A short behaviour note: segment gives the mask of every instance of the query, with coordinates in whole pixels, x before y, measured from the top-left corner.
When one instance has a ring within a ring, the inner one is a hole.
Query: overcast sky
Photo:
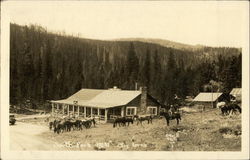
[[[246,34],[245,30],[247,26],[248,2],[218,2],[214,1],[208,2],[203,1],[201,2],[190,1],[186,2],[182,1],[178,2],[164,1],[141,1],[133,2],[129,1],[125,2],[119,1],[98,2],[98,1],[91,2],[85,1],[65,2],[61,1],[57,2],[46,1],[40,2],[30,2],[32,1],[20,2],[4,2],[5,7],[3,11],[9,16],[11,21],[20,24],[38,24],[46,28],[51,31],[65,31],[66,34],[78,34],[85,38],[100,39],[133,38],[157,38],[170,40],[194,45],[199,44],[213,46],[230,46],[241,47],[244,36]]]

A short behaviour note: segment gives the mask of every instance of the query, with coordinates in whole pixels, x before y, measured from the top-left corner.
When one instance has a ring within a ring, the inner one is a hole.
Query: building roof
[[[77,92],[71,96],[66,99],[51,101],[52,102],[57,103],[61,103],[75,105],[75,101],[77,101],[77,104],[83,106],[93,107],[100,108],[109,108],[118,106],[122,106],[127,104],[141,94],[141,91],[135,90],[129,90],[111,89],[107,90],[95,89],[81,89],[81,90]]]
[[[213,102],[217,100],[222,94],[223,93],[217,92],[202,92],[200,93],[195,97],[193,101],[200,102]]]
[[[231,92],[229,93],[232,95],[241,95],[242,94],[241,89],[242,88],[233,88]]]

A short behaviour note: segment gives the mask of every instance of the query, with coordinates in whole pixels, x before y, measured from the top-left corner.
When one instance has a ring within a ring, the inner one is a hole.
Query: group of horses
[[[54,133],[58,133],[57,134],[65,132],[69,132],[73,130],[83,130],[83,128],[90,129],[92,125],[95,126],[96,124],[96,122],[94,118],[81,120],[79,119],[67,118],[63,118],[61,119],[55,119],[54,121],[50,121],[49,124],[49,128],[50,130],[54,130]]]
[[[89,129],[93,124],[94,128],[96,124],[95,118],[83,119],[83,120],[71,118],[59,118],[49,122],[49,129],[54,131],[54,133],[58,133],[57,134],[65,132],[69,132],[75,130],[83,130],[83,128]],[[113,123],[113,127],[123,127],[131,125],[129,124],[134,124],[134,122],[137,122],[137,125],[140,124],[142,125],[145,120],[147,123],[148,124],[152,124],[154,116],[152,115],[147,114],[145,115],[138,115],[123,117],[118,117],[114,119]],[[168,112],[161,112],[160,114],[161,118],[162,116],[165,117],[167,124],[168,127],[169,125],[170,120],[172,120],[176,119],[177,120],[177,124],[178,126],[180,119],[181,121],[181,117],[180,113],[175,113],[171,114]]]
[[[124,126],[129,126],[131,122],[131,124],[133,124],[135,120],[136,122],[137,120],[137,126],[140,122],[141,126],[143,121],[147,121],[149,125],[151,123],[152,125],[153,116],[151,115],[133,115],[135,116],[123,117],[116,117],[118,118],[114,119],[113,126],[114,128],[118,126],[119,124],[119,127]]]
[[[152,124],[154,116],[152,115],[133,115],[135,116],[125,117],[119,117],[114,120],[113,125],[114,128],[118,126],[120,127],[123,126],[129,126],[129,125],[134,123],[135,120],[137,122],[137,126],[139,124],[143,125],[142,124],[145,120],[147,123],[148,124]],[[181,116],[179,112],[175,112],[171,114],[172,113],[166,112],[160,112],[160,117],[164,117],[166,119],[167,125],[168,127],[171,119],[172,120],[176,119],[178,126],[180,119],[181,121]]]
[[[64,132],[68,132],[74,130],[83,130],[83,128],[89,129],[92,125],[95,126],[96,124],[95,118],[86,119],[82,120],[78,119],[63,118],[61,119],[56,119],[53,121],[49,122],[49,126],[50,130],[54,130],[55,131],[53,132],[58,134]],[[123,117],[118,117],[114,119],[113,124],[113,128],[118,127],[123,127],[131,125],[129,124],[134,124],[135,121],[138,124],[136,125],[141,124],[146,120],[147,124],[152,124],[154,116],[150,115],[146,114],[148,115],[138,115]],[[226,115],[233,114],[237,112],[241,113],[241,107],[235,103],[231,103],[227,104],[226,102],[219,102],[216,107],[221,109],[222,115]],[[178,112],[172,112],[167,111],[163,112],[160,112],[160,117],[164,117],[166,119],[167,125],[168,127],[170,123],[170,120],[176,120],[178,126],[181,119],[181,114]]]
[[[238,104],[234,103],[228,103],[228,104],[225,102],[220,102],[218,103],[217,104],[217,108],[221,109],[222,116],[223,115],[227,115],[234,114],[238,111],[240,114],[241,112],[241,108]]]

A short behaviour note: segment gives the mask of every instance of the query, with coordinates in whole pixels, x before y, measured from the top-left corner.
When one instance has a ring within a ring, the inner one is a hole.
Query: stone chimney
[[[140,113],[142,114],[146,114],[147,110],[147,87],[140,87],[141,94],[140,109]]]

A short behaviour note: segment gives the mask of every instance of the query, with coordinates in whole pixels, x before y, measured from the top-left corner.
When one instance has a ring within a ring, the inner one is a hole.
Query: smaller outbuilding
[[[200,105],[204,105],[205,107],[209,107],[209,106],[214,108],[216,107],[216,103],[222,101],[223,99],[223,93],[217,92],[202,92],[200,93],[193,99],[193,103]]]

